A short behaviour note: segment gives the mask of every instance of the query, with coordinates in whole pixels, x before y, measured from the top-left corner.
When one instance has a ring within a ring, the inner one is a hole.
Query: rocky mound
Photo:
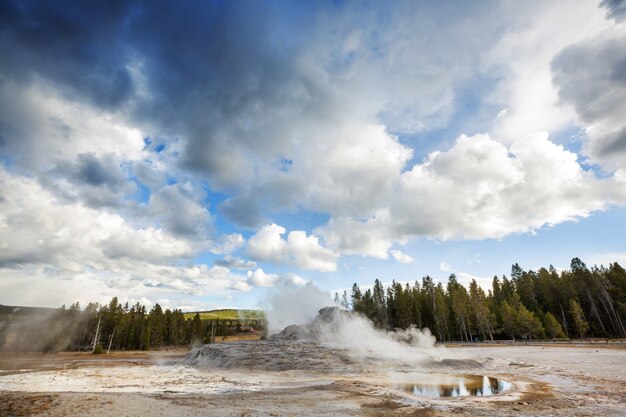
[[[224,368],[239,368],[283,371],[301,369],[327,371],[338,371],[349,368],[353,371],[361,371],[365,366],[394,367],[409,367],[434,361],[441,361],[440,350],[434,347],[434,339],[428,330],[423,331],[413,328],[391,332],[376,329],[368,319],[335,307],[325,307],[320,310],[316,318],[303,325],[291,325],[266,340],[255,342],[243,342],[205,345],[191,352],[185,362],[191,365]]]
[[[354,364],[345,351],[324,346],[317,342],[322,332],[322,327],[332,325],[340,315],[349,313],[337,307],[326,307],[319,310],[318,316],[310,322],[304,325],[291,325],[266,340],[251,342],[240,342],[204,345],[190,352],[185,359],[185,363],[201,367],[238,368],[282,371],[303,369],[325,371],[338,371]]]
[[[314,343],[282,340],[251,341],[204,345],[195,349],[187,355],[184,363],[200,367],[267,370],[275,371],[302,370],[309,370],[335,372],[345,369],[353,363],[344,352],[328,348]]]
[[[329,326],[332,326],[341,316],[348,317],[351,313],[338,307],[323,307],[319,312],[315,319],[308,323],[303,325],[292,325],[288,326],[280,332],[271,336],[269,340],[285,340],[290,341],[301,340],[314,341],[319,339],[323,330],[328,331]]]

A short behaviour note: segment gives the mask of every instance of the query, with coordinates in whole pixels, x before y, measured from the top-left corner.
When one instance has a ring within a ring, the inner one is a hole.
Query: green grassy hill
[[[248,310],[226,309],[222,309],[220,310],[215,310],[199,312],[201,320],[213,320],[217,319],[224,320],[235,320],[239,319],[246,320],[261,320],[266,319],[263,310]],[[185,319],[191,319],[195,316],[196,312],[188,312],[184,314]]]

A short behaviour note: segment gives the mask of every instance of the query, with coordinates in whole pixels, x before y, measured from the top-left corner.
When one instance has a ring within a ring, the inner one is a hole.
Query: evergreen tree
[[[459,284],[454,274],[449,276],[448,285],[448,294],[450,298],[450,305],[456,328],[461,340],[472,341],[472,330],[470,326],[470,304],[469,297],[465,288]]]
[[[165,316],[161,307],[158,303],[151,309],[148,315],[148,320],[151,331],[150,345],[155,348],[163,346],[165,342],[167,332],[167,328],[165,320]]]
[[[574,335],[578,337],[626,337],[626,271],[617,263],[589,268],[578,258],[573,258],[569,269],[559,272],[552,266],[535,271],[525,271],[517,264],[512,265],[511,278],[494,276],[491,288],[487,294],[473,279],[467,288],[459,283],[454,275],[450,276],[446,287],[427,276],[411,285],[393,281],[386,289],[377,278],[372,289],[363,292],[354,283],[348,303],[348,293],[336,294],[335,300],[345,308],[349,307],[373,321],[380,328],[406,328],[413,326],[430,328],[439,341],[452,340],[471,340],[475,334],[484,340],[505,337],[516,338],[520,336],[531,339],[546,336],[553,338]],[[261,328],[260,324],[246,321],[203,321],[198,313],[188,321],[180,310],[164,310],[156,303],[149,313],[141,303],[121,305],[116,296],[107,304],[89,303],[83,311],[77,302],[67,308],[63,305],[42,326],[31,326],[28,331],[15,335],[7,321],[0,321],[0,346],[9,339],[13,349],[20,349],[51,351],[84,348],[93,345],[95,330],[99,322],[99,341],[105,351],[111,342],[111,349],[153,349],[165,346],[178,346],[205,341],[207,335],[224,335],[243,325]],[[44,333],[51,336],[44,340],[39,335]],[[33,346],[33,339],[42,339]]]
[[[550,338],[557,338],[566,337],[561,326],[552,313],[548,312],[545,316],[544,321],[544,327],[547,334]]]
[[[502,304],[502,326],[505,332],[514,340],[516,335],[518,332],[518,315],[516,310],[505,300]]]
[[[151,327],[149,322],[145,320],[141,329],[141,335],[140,339],[141,341],[140,349],[143,350],[150,350],[151,348]]]
[[[411,303],[411,323],[415,325],[419,328],[424,328],[422,312],[423,306],[423,298],[420,289],[420,285],[418,281],[416,281],[411,289],[410,301]]]
[[[191,344],[199,343],[203,343],[205,335],[204,327],[201,320],[199,313],[196,313],[193,319],[192,325]]]
[[[377,309],[373,298],[371,289],[367,289],[362,297],[361,304],[361,312],[367,317],[375,323],[376,323]]]
[[[375,324],[379,327],[384,328],[388,328],[389,326],[387,314],[387,309],[385,297],[385,292],[383,287],[380,281],[376,279],[373,287],[372,294],[374,305],[374,311],[373,320]]]
[[[422,279],[422,286],[421,291],[423,302],[421,306],[422,315],[425,327],[429,327],[433,332],[433,334],[437,335],[439,340],[444,340],[444,336],[441,331],[442,327],[438,323],[436,314],[437,306],[435,292],[435,286],[431,277],[427,276]]]
[[[353,311],[363,313],[362,300],[362,295],[361,291],[356,283],[354,283],[352,289],[351,298],[351,302]]]
[[[572,298],[569,303],[570,315],[572,316],[572,320],[573,326],[578,335],[581,340],[590,328],[583,311],[581,307],[577,301]]]
[[[437,331],[440,335],[440,340],[444,341],[447,340],[452,340],[449,323],[449,305],[448,298],[442,285],[440,282],[434,289],[434,305]]]
[[[470,283],[470,289],[469,293],[470,297],[470,305],[472,314],[477,327],[482,335],[483,340],[486,340],[486,336],[488,335],[489,339],[493,341],[493,324],[494,318],[489,308],[486,295],[482,289],[478,285],[474,278]]]
[[[341,300],[341,304],[342,308],[347,309],[349,308],[349,304],[348,299],[347,292],[345,289],[342,294]]]
[[[529,310],[522,304],[521,304],[517,313],[517,320],[518,328],[521,334],[528,337],[532,341],[533,336],[538,337],[542,336],[544,334],[544,330],[541,322],[534,313]]]

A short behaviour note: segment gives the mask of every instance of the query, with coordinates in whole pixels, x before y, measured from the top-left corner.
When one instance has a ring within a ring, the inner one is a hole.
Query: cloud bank
[[[356,255],[411,264],[414,257],[399,248],[418,238],[438,241],[500,239],[512,234],[528,233],[626,204],[626,110],[624,6],[615,0],[572,5],[561,2],[489,2],[452,6],[442,3],[398,2],[391,6],[328,2],[305,4],[216,2],[206,4],[132,1],[83,3],[75,1],[33,3],[6,1],[0,8],[0,170],[0,290],[26,305],[38,301],[25,285],[51,289],[56,279],[72,283],[67,295],[58,290],[46,305],[127,291],[130,297],[193,305],[202,296],[230,297],[289,279],[303,283],[303,274],[341,272],[341,257]],[[569,130],[579,132],[578,148],[561,136]]]

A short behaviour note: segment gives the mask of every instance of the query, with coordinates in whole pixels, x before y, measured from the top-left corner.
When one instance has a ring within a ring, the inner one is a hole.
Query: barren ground
[[[367,362],[360,370],[288,370],[200,368],[183,364],[185,351],[116,353],[109,356],[70,353],[50,354],[0,354],[0,416],[244,416],[325,416],[329,415],[372,416],[626,416],[626,351],[625,347],[586,346],[495,346],[477,345],[448,348],[452,360],[426,364],[420,368],[421,372],[488,375],[501,378],[515,384],[510,391],[491,397],[426,398],[409,396],[384,383],[389,371],[382,364],[372,365],[374,369],[367,370]]]

